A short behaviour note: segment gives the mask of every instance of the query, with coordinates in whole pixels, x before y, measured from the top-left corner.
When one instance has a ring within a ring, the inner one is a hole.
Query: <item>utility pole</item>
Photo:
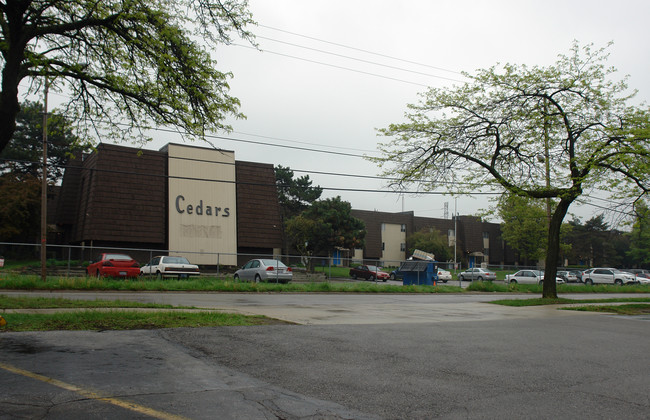
[[[43,130],[43,142],[42,146],[43,150],[42,173],[41,210],[41,280],[46,281],[47,274],[46,259],[47,226],[47,130],[48,108],[48,96],[49,82],[47,76],[45,77],[44,94]]]
[[[454,213],[454,272],[456,275],[458,270],[457,265],[457,219],[458,215],[457,210],[457,198],[455,198]],[[462,287],[462,283],[459,277],[459,287],[463,288]]]

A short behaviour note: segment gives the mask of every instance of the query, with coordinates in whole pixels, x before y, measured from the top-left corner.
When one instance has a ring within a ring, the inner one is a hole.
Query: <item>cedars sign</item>
[[[187,214],[205,215],[210,216],[214,215],[215,216],[229,217],[230,213],[230,209],[213,206],[204,206],[201,199],[198,204],[194,206],[191,204],[185,205],[184,203],[185,199],[182,195],[178,195],[175,200],[175,206],[178,213],[181,214],[187,212]]]

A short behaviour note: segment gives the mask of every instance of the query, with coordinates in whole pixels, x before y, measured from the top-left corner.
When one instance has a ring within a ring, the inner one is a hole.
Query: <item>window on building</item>
[[[406,226],[407,225],[403,224],[401,226],[401,232],[406,232]]]
[[[400,251],[406,251],[406,245],[405,243],[401,243],[400,246]]]
[[[383,223],[381,225],[381,231],[385,231],[386,229],[386,225],[387,224]]]
[[[385,244],[386,243],[382,242],[382,251],[386,250],[385,249]]]
[[[489,239],[489,232],[483,232],[483,239]]]

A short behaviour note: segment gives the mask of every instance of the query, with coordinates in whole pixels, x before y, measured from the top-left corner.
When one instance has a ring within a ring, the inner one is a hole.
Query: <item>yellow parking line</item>
[[[188,418],[181,416],[167,413],[137,404],[111,397],[104,397],[94,392],[64,382],[22,369],[0,362],[0,368],[10,372],[51,384],[60,388],[77,393],[87,398],[95,400],[102,401],[130,410],[137,412],[156,418],[167,420],[185,420]]]

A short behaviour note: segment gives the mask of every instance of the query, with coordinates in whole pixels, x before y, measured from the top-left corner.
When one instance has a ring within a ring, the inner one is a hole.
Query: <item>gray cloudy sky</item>
[[[379,141],[387,140],[376,135],[376,129],[401,120],[407,104],[417,102],[417,94],[429,86],[449,86],[462,80],[460,72],[489,67],[499,62],[538,65],[554,64],[558,54],[568,53],[573,41],[602,47],[613,40],[609,63],[618,69],[621,77],[629,73],[629,86],[639,90],[638,101],[646,101],[650,95],[650,57],[647,44],[650,39],[650,1],[557,0],[536,1],[514,0],[385,1],[355,0],[250,0],[250,8],[259,26],[254,29],[261,51],[246,47],[242,41],[214,52],[222,71],[232,71],[231,94],[239,98],[248,120],[231,122],[235,131],[226,137],[285,146],[277,147],[218,139],[212,141],[216,147],[236,151],[236,159],[288,166],[295,170],[374,176],[379,173],[375,166],[360,157],[365,154],[373,154]],[[373,192],[350,192],[326,190],[323,197],[340,195],[355,208],[393,212],[412,209],[419,216],[443,218],[444,202],[449,202],[449,213],[453,212],[454,199],[448,196],[406,196],[403,204],[397,195]],[[379,180],[309,173],[315,183],[326,188],[385,189],[385,183]],[[488,205],[485,196],[458,198],[458,211],[462,214],[474,214]],[[570,209],[584,220],[603,210],[590,206],[575,206]],[[150,146],[155,149],[176,138],[162,136]],[[320,153],[303,149],[314,149],[347,153],[355,156]]]

